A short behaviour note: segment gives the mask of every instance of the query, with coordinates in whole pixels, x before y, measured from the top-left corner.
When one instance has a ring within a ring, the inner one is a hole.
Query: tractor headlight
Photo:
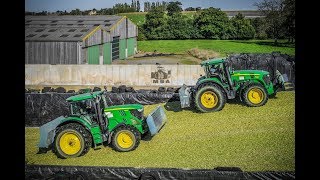
[[[269,74],[266,75],[265,76],[264,74],[263,79],[268,86],[271,82],[270,77],[270,75]]]
[[[105,114],[107,117],[108,118],[112,118],[113,117],[113,113],[109,112],[105,112]]]

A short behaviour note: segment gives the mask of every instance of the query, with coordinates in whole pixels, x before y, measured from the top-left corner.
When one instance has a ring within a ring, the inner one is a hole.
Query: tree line
[[[265,16],[264,18],[259,18],[247,19],[240,13],[229,19],[226,13],[217,8],[197,9],[193,17],[182,14],[181,2],[177,1],[173,2],[169,2],[166,6],[166,12],[160,7],[152,8],[146,15],[146,23],[139,27],[139,33],[138,40],[147,40],[184,39],[233,39],[237,40],[260,39],[265,39],[274,38],[277,45],[277,39],[283,39],[287,38],[290,42],[293,42],[295,38],[295,0],[264,0],[260,3],[255,4],[258,8]]]

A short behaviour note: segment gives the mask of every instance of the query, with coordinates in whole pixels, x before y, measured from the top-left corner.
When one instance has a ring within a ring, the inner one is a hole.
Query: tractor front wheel
[[[91,135],[90,134],[82,125],[75,123],[69,123],[58,128],[56,132],[56,136],[55,136],[53,152],[60,158],[66,159],[67,158],[71,158],[81,156],[87,153],[91,147],[92,143]]]
[[[268,100],[268,95],[266,89],[260,84],[255,83],[253,84],[249,84],[244,90],[242,94],[242,99],[243,99],[245,104],[250,107],[256,107],[263,106]]]
[[[117,151],[124,152],[131,151],[137,148],[139,144],[141,139],[141,135],[134,127],[128,126],[121,126],[115,130],[112,136],[112,147]]]
[[[209,112],[220,111],[224,106],[226,102],[226,98],[224,94],[220,88],[216,86],[212,85],[209,85],[199,88],[195,95],[195,105],[199,111],[204,112]]]

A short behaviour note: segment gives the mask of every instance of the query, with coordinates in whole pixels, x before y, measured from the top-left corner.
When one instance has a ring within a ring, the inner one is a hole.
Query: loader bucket
[[[179,96],[181,105],[181,109],[182,108],[190,107],[190,100],[191,92],[191,88],[186,86],[187,85],[183,85],[179,90]]]
[[[48,148],[50,144],[54,141],[55,133],[55,129],[61,122],[64,118],[65,117],[61,116],[45,124],[40,127],[40,141],[38,145],[39,148]]]
[[[146,120],[151,136],[153,136],[160,131],[162,127],[163,127],[167,120],[167,118],[163,108],[160,106],[158,106],[153,112],[148,115]]]

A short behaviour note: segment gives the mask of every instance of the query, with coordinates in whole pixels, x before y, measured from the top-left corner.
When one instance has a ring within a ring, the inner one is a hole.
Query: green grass
[[[167,104],[172,108],[166,111],[168,121],[161,131],[150,141],[142,141],[137,149],[133,151],[124,153],[116,152],[109,147],[103,147],[99,150],[95,150],[91,149],[85,156],[71,159],[58,159],[51,151],[45,154],[36,154],[38,149],[37,146],[39,139],[39,128],[25,128],[26,132],[25,139],[25,159],[28,164],[63,165],[98,166],[143,167],[184,168],[200,168],[211,169],[218,166],[236,166],[245,171],[295,171],[295,126],[294,122],[295,114],[295,92],[279,92],[276,98],[270,99],[265,106],[255,108],[251,108],[235,103],[227,103],[223,110],[215,113],[196,113],[189,110],[185,110],[178,112],[174,112],[173,109],[179,110],[179,104],[175,103]],[[150,113],[157,105],[145,106],[145,114]]]
[[[279,46],[274,46],[272,40],[250,40],[246,41],[226,40],[155,40],[149,41],[138,41],[138,49],[144,51],[148,52],[152,52],[156,50],[163,53],[170,53],[185,54],[189,50],[193,48],[205,49],[212,50],[218,52],[223,56],[228,54],[239,53],[270,53],[276,51],[286,54],[291,55],[295,55],[295,49],[294,45],[285,43],[284,41],[280,41]]]

